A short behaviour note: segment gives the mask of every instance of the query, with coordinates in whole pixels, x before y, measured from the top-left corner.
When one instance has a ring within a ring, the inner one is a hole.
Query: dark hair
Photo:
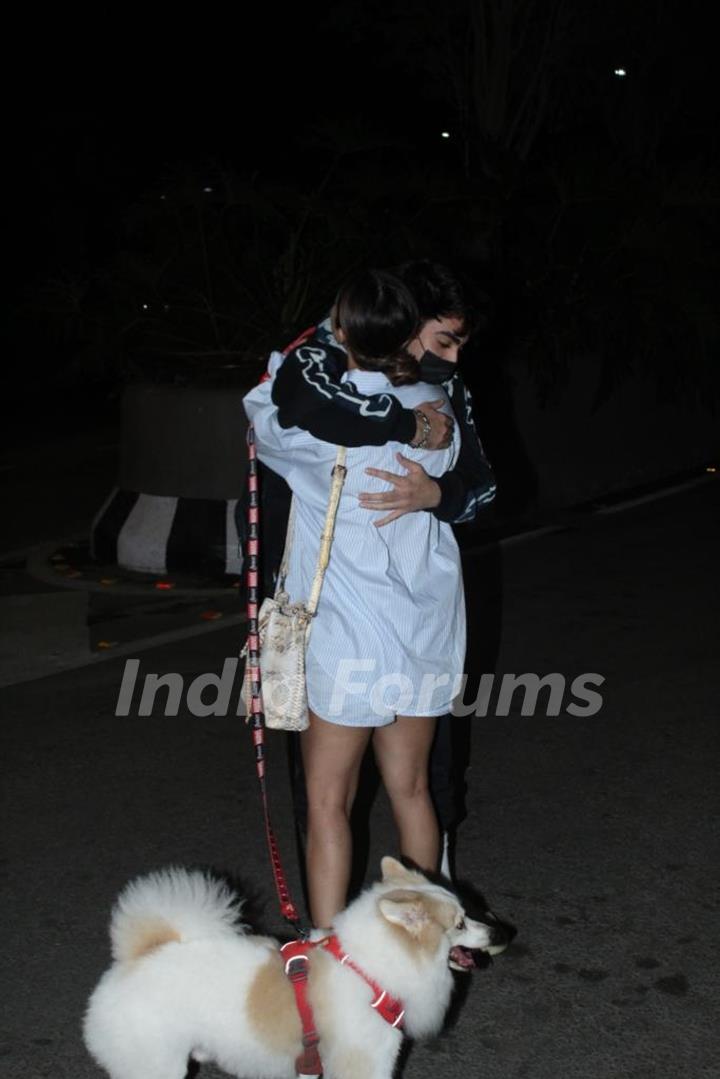
[[[382,371],[395,386],[419,380],[419,364],[403,347],[416,332],[420,321],[417,305],[410,291],[395,274],[370,268],[357,274],[344,284],[337,294],[335,305],[335,320],[345,335],[345,344],[360,368]]]
[[[488,321],[486,310],[489,303],[489,297],[467,278],[454,272],[444,265],[426,259],[405,262],[392,270],[400,278],[410,291],[417,305],[421,322],[439,318],[454,316],[462,321],[464,333],[469,336],[477,330],[485,328]]]

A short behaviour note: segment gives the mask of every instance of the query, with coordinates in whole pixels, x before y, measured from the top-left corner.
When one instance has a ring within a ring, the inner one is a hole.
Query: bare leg
[[[413,861],[420,869],[437,872],[440,851],[438,822],[428,789],[428,760],[437,721],[435,717],[418,717],[398,716],[395,723],[375,730],[373,745],[376,759],[392,808],[399,834],[401,855]]]
[[[310,912],[315,927],[330,927],[335,916],[346,904],[352,857],[352,840],[349,822],[350,814],[357,789],[358,776],[364,752],[372,734],[372,728],[347,727],[327,722],[310,711],[310,727],[300,735],[308,798],[308,820],[306,858]]]

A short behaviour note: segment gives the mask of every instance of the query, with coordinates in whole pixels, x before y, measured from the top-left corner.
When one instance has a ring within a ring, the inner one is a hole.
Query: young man
[[[394,270],[414,295],[422,320],[416,337],[406,346],[419,362],[422,382],[445,385],[463,436],[457,466],[438,480],[431,479],[421,467],[403,457],[404,474],[383,473],[382,478],[393,484],[394,491],[368,496],[362,501],[368,509],[385,509],[389,514],[375,523],[380,526],[408,511],[425,510],[433,512],[440,520],[458,523],[474,519],[481,506],[488,505],[495,496],[494,478],[474,425],[471,397],[457,370],[458,354],[480,319],[460,281],[444,267],[428,261],[408,262]],[[445,448],[449,426],[432,401],[411,412],[389,395],[364,397],[339,380],[345,369],[345,352],[332,334],[329,319],[291,346],[277,371],[272,393],[282,427],[299,426],[320,439],[349,446],[386,444],[389,440],[412,444],[422,439],[430,424],[426,446],[433,449]],[[420,410],[427,418],[427,423],[417,414]]]
[[[457,369],[458,353],[480,321],[478,311],[460,281],[445,267],[428,261],[406,263],[394,270],[415,297],[421,320],[416,336],[405,347],[418,360],[420,380],[446,388],[462,436],[457,466],[437,479],[430,477],[420,465],[398,453],[397,458],[404,471],[396,473],[370,468],[367,473],[392,485],[392,491],[362,493],[359,503],[369,511],[381,513],[374,525],[381,527],[407,512],[430,512],[443,521],[455,523],[470,521],[495,498],[495,481],[473,422],[471,397]],[[450,422],[438,409],[439,401],[430,401],[413,410],[403,408],[397,398],[384,394],[367,397],[359,394],[351,383],[339,381],[346,368],[345,351],[333,335],[329,319],[291,345],[275,372],[272,394],[281,427],[300,427],[323,441],[348,446],[380,445],[393,441],[439,450],[448,444]],[[450,847],[456,827],[464,817],[464,772],[468,764],[452,731],[456,722],[450,714],[439,719],[430,765],[430,787],[444,837],[443,872],[450,876]],[[264,588],[269,593],[282,553],[290,494],[285,483],[268,469],[263,469]],[[297,815],[302,818],[303,790],[299,754],[290,750]]]

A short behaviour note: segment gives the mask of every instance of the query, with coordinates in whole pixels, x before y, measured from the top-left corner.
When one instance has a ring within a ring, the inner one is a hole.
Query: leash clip
[[[292,980],[304,980],[307,976],[307,966],[310,958],[306,955],[299,954],[290,957],[285,964],[285,974]]]

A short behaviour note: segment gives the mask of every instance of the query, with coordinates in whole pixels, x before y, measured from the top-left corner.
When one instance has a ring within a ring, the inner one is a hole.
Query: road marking
[[[718,478],[714,472],[703,476],[688,480],[683,483],[660,489],[651,493],[611,505],[604,506],[600,505],[593,511],[593,515],[606,515],[619,512],[675,494],[712,481]]]
[[[563,530],[567,527],[565,524],[556,524],[542,527],[525,532],[523,532],[508,536],[498,541],[500,546],[507,546],[515,544],[547,534],[557,532]]]
[[[60,667],[46,672],[2,680],[0,684],[2,688],[9,686],[38,681],[44,678],[61,675],[71,670],[79,669],[125,656],[134,656],[139,653],[170,643],[187,639],[206,633],[216,632],[225,628],[243,625],[247,622],[247,617],[245,613],[226,617],[215,622],[204,622],[199,625],[166,632],[117,646],[100,653],[89,653],[85,656],[79,656]]]

